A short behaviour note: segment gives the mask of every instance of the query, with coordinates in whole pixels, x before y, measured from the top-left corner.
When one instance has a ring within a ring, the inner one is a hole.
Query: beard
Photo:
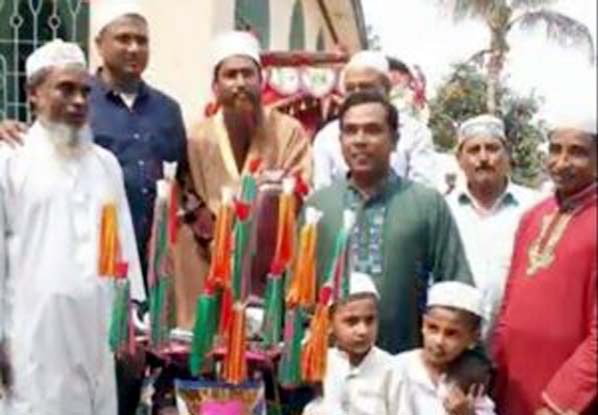
[[[93,135],[90,127],[87,123],[80,127],[72,126],[64,123],[48,121],[46,119],[43,124],[47,132],[49,140],[50,140],[60,154],[67,155],[73,155],[81,152],[86,149],[93,140]]]
[[[260,124],[262,117],[260,101],[260,96],[254,91],[247,89],[231,91],[221,98],[224,110],[225,122],[230,125],[234,125],[238,129],[250,131],[254,131]]]

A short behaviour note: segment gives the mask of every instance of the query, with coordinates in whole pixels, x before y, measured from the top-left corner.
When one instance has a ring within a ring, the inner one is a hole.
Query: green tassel
[[[129,298],[130,284],[126,279],[124,283],[116,282],[112,308],[111,318],[109,328],[109,342],[110,350],[115,353],[119,352],[127,343],[128,339]]]
[[[264,347],[270,347],[275,346],[279,343],[282,334],[283,314],[283,301],[282,297],[283,285],[283,278],[280,276],[269,276],[267,280],[265,300],[265,312],[263,326],[263,343]]]
[[[167,294],[169,282],[167,278],[158,278],[155,286],[151,289],[150,298],[150,317],[151,341],[152,345],[157,347],[167,342],[169,329],[167,319],[166,307],[165,306],[167,302]]]
[[[248,232],[249,220],[243,221],[238,220],[234,226],[234,245],[233,264],[231,288],[234,301],[238,301],[241,300],[242,270],[243,268],[243,258],[246,250],[248,239]]]
[[[300,306],[287,312],[285,324],[285,344],[278,374],[281,385],[286,386],[292,386],[301,384],[301,347],[305,329],[304,326],[304,312]]]
[[[203,365],[205,357],[212,347],[217,327],[217,312],[218,301],[216,295],[212,294],[201,294],[197,301],[195,313],[195,322],[193,332],[193,337],[191,347],[191,352],[189,358],[189,366],[190,370],[193,375],[198,375]]]

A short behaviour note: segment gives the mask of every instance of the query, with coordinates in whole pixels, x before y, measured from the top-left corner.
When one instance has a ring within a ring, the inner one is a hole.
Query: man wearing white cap
[[[89,122],[95,142],[113,153],[117,158],[123,170],[126,193],[132,216],[138,250],[144,276],[147,269],[147,249],[153,217],[153,209],[156,193],[155,182],[162,177],[162,163],[182,160],[185,154],[186,136],[180,108],[176,101],[146,83],[142,78],[149,56],[149,38],[148,25],[138,1],[128,0],[98,0],[93,3],[92,28],[98,52],[101,58],[101,66],[95,76],[91,77],[89,103],[90,107]],[[21,134],[27,127],[13,121],[5,121],[0,124],[0,141],[22,141]],[[139,392],[133,393],[127,385],[122,387],[128,391],[122,393],[120,413],[124,415],[134,410]],[[134,383],[133,389],[139,390],[142,379],[135,375],[132,380],[123,374],[119,376],[119,383]],[[118,365],[119,374],[126,367]]]
[[[547,167],[555,186],[555,193],[526,213],[521,220],[514,244],[514,252],[494,340],[495,358],[498,370],[497,403],[501,413],[546,415],[567,413],[596,414],[598,349],[597,316],[598,251],[597,236],[597,178],[598,174],[596,114],[596,101],[588,103],[583,111],[556,121],[549,136]]]
[[[227,187],[238,190],[242,176],[248,173],[255,159],[261,160],[257,174],[264,180],[264,173],[271,175],[274,171],[277,180],[285,176],[299,174],[309,183],[311,176],[311,152],[309,140],[298,121],[275,110],[267,110],[262,106],[261,95],[262,80],[259,43],[253,35],[247,32],[228,32],[218,36],[212,45],[211,58],[213,79],[212,86],[219,108],[216,114],[195,125],[190,132],[188,146],[189,167],[193,185],[191,190],[200,202],[188,226],[184,226],[179,234],[179,240],[176,284],[178,324],[186,329],[192,327],[196,300],[202,286],[203,277],[207,272],[209,264],[209,243],[213,236],[214,216],[221,202],[222,187]]]
[[[493,115],[480,115],[466,120],[458,129],[457,161],[465,176],[465,182],[460,182],[455,190],[448,195],[447,200],[457,223],[476,285],[481,291],[485,299],[487,323],[484,333],[484,337],[494,322],[502,296],[511,258],[513,242],[521,215],[539,199],[533,190],[515,184],[510,181],[510,160],[503,121]]]
[[[101,58],[101,67],[91,79],[89,104],[92,110],[89,119],[95,142],[113,153],[117,158],[124,172],[125,187],[132,214],[138,248],[144,274],[147,267],[146,253],[152,220],[154,202],[156,193],[155,184],[162,174],[162,161],[180,161],[185,154],[186,136],[180,108],[176,101],[146,83],[141,77],[149,60],[149,36],[148,25],[138,1],[130,0],[98,0],[93,3],[92,27],[97,50]],[[22,141],[20,133],[26,130],[25,125],[11,121],[5,121],[0,124],[0,141]]]
[[[28,97],[37,120],[25,135],[24,144],[14,149],[1,143],[0,152],[0,347],[12,373],[11,383],[5,380],[7,415],[37,414],[52,415],[115,415],[117,406],[113,356],[108,345],[108,326],[112,303],[113,279],[100,275],[99,268],[102,211],[115,207],[121,259],[128,264],[133,299],[145,301],[142,276],[134,238],[132,222],[123,184],[123,174],[115,157],[92,142],[92,135],[87,123],[89,82],[84,55],[77,45],[55,40],[34,51],[26,62]]]
[[[391,158],[391,166],[399,176],[413,180],[428,185],[433,185],[435,181],[434,172],[434,151],[431,132],[425,125],[408,114],[400,111],[399,139]],[[356,91],[367,89],[377,90],[387,96],[390,92],[391,86],[389,75],[389,62],[384,54],[374,51],[361,51],[354,54],[344,69],[342,81],[345,94],[350,94]],[[340,140],[339,120],[335,120],[324,126],[314,139],[314,189],[324,188],[337,179],[344,177],[348,171],[347,163],[342,154]]]

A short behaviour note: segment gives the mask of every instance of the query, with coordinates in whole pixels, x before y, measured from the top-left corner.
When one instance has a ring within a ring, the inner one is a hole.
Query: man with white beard
[[[23,146],[14,149],[0,143],[0,372],[0,388],[5,393],[0,402],[8,415],[40,414],[49,415],[114,415],[117,410],[114,359],[108,345],[108,329],[115,282],[101,271],[100,260],[105,251],[101,242],[108,210],[114,212],[117,236],[115,259],[127,263],[133,300],[144,301],[144,290],[132,223],[125,195],[122,173],[115,156],[93,143],[91,131],[87,123],[89,82],[84,55],[77,45],[55,40],[34,51],[26,61],[28,96],[37,120],[27,133]]]

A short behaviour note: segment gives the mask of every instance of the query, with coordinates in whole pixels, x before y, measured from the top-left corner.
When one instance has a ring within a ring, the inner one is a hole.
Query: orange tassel
[[[271,272],[278,275],[289,266],[294,253],[295,216],[296,202],[294,195],[290,192],[283,192],[280,197],[279,201],[276,245],[274,257],[272,263]]]
[[[118,235],[118,229],[116,205],[112,202],[103,204],[101,215],[99,244],[98,273],[101,276],[109,276],[116,277],[118,269],[118,264],[120,260],[120,245]]]
[[[234,214],[230,201],[228,203],[224,203],[220,206],[217,217],[215,227],[215,233],[211,264],[208,278],[213,287],[225,287],[230,283],[231,275],[231,258],[232,236],[232,229]]]
[[[286,300],[288,306],[292,307],[297,305],[308,306],[314,304],[316,299],[315,253],[316,251],[316,225],[307,223],[301,230],[298,255],[295,261],[294,271]]]
[[[220,301],[218,334],[221,339],[225,339],[229,337],[230,333],[230,328],[232,324],[233,316],[233,299],[232,292],[230,287],[225,287],[221,289]]]
[[[228,341],[227,353],[224,360],[222,376],[225,382],[232,384],[241,384],[247,377],[247,365],[245,357],[245,307],[240,303],[236,303],[233,307],[233,311],[231,328],[231,332]]]
[[[315,314],[310,323],[310,332],[309,337],[302,350],[301,363],[301,371],[303,380],[308,383],[315,383],[322,382],[324,378],[326,370],[328,342],[329,338],[329,306],[320,303],[317,306]]]

